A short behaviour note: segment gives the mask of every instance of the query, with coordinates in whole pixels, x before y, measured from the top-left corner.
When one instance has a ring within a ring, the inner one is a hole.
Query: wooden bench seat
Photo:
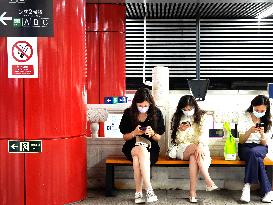
[[[106,192],[106,196],[112,196],[115,194],[113,193],[114,187],[114,167],[117,166],[132,166],[132,162],[128,160],[124,157],[118,156],[108,156],[106,160]],[[234,160],[230,161],[226,160],[225,161],[223,157],[212,157],[211,167],[241,167],[245,166],[245,161],[238,160]],[[159,167],[186,167],[189,165],[189,161],[179,160],[166,158],[161,156],[154,166]],[[264,160],[264,164],[269,178],[272,184],[272,179],[273,161],[272,161],[266,157]]]

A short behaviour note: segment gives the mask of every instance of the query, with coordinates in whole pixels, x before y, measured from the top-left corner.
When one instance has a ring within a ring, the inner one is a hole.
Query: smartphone
[[[189,121],[185,121],[180,123],[183,125],[187,125],[191,126],[190,122]]]
[[[147,128],[148,127],[139,127],[140,130],[145,131]]]
[[[264,127],[264,123],[262,122],[258,123],[256,123],[256,128],[260,127]]]

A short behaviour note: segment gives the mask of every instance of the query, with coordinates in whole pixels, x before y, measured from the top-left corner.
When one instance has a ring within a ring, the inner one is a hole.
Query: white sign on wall
[[[38,78],[38,65],[37,44],[37,37],[7,37],[7,43],[8,65],[8,78]]]
[[[119,125],[122,117],[122,114],[109,114],[107,119],[108,120],[104,122],[104,131],[105,137],[112,138],[122,138],[123,136],[119,129]]]

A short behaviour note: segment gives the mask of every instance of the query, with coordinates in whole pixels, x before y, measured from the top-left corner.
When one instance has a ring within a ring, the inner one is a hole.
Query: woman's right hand
[[[259,127],[253,126],[247,131],[250,133],[255,133],[259,132]]]
[[[146,132],[139,129],[141,126],[139,125],[138,125],[133,132],[134,136],[141,135],[142,135]]]

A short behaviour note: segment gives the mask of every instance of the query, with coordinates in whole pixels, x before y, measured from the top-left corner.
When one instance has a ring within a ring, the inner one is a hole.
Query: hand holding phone
[[[140,130],[145,131],[147,128],[148,127],[139,127]]]
[[[260,123],[256,123],[255,127],[258,133],[259,132],[260,134],[264,134],[264,123],[262,122],[258,122]]]
[[[262,122],[258,123],[256,123],[256,128],[264,127],[264,123]]]
[[[181,125],[184,125],[191,126],[191,123],[188,121],[184,121],[186,122],[181,122]]]
[[[184,121],[186,122],[181,122],[178,128],[180,131],[184,131],[191,126],[191,125],[189,121]]]

